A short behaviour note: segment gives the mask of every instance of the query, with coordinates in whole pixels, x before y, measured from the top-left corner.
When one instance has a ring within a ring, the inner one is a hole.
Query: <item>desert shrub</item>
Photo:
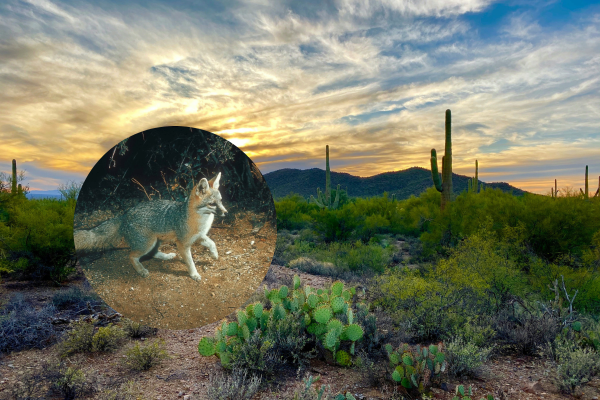
[[[440,259],[437,263],[415,270],[395,268],[375,279],[375,291],[378,295],[377,302],[392,312],[395,320],[402,328],[410,331],[417,340],[437,340],[462,326],[471,318],[481,314],[489,314],[502,308],[508,299],[524,291],[525,283],[522,274],[507,255],[505,246],[490,229],[490,221],[480,226],[480,230],[460,243],[456,249],[451,249],[448,258]]]
[[[540,294],[539,297],[546,302],[552,302],[555,298],[555,293],[548,288],[550,287],[554,288],[555,280],[557,284],[563,304],[563,308],[569,304],[565,296],[563,286],[563,281],[568,293],[572,297],[576,289],[577,293],[573,302],[574,309],[581,312],[598,313],[600,310],[600,275],[591,268],[586,268],[582,266],[571,266],[559,263],[551,263],[540,260],[536,260],[529,264],[529,279],[531,287],[534,291]],[[555,308],[559,306],[556,303]]]
[[[319,208],[315,205],[309,204],[302,196],[292,194],[275,202],[277,218],[277,229],[297,230],[305,228],[311,225],[313,221],[309,214],[310,210],[315,210]]]
[[[63,201],[48,199],[28,200],[20,202],[18,206],[11,208],[9,220],[5,223],[0,223],[0,233],[4,239],[0,244],[0,248],[6,255],[5,259],[13,266],[12,272],[24,278],[37,279],[50,279],[60,282],[75,271],[75,258],[73,238],[73,221],[75,202]]]
[[[94,323],[81,320],[73,323],[73,329],[68,333],[66,338],[58,345],[59,353],[64,357],[75,353],[90,352],[106,352],[113,351],[120,347],[124,340],[126,334],[120,327],[110,324],[106,327],[101,327],[95,333]]]
[[[124,360],[123,362],[125,366],[133,370],[142,371],[148,370],[153,366],[161,363],[165,359],[170,358],[167,352],[164,348],[164,339],[159,341],[156,340],[144,346],[140,346],[140,343],[137,343],[131,348],[126,351]]]
[[[600,369],[600,354],[589,348],[581,349],[577,344],[564,338],[559,338],[554,345],[554,353],[557,360],[557,364],[555,380],[557,385],[560,390],[568,393],[573,393],[576,388],[587,383]]]
[[[381,387],[385,380],[385,376],[386,372],[384,363],[379,362],[363,349],[357,351],[357,356],[353,367],[360,372],[362,382],[368,386],[366,387]]]
[[[248,371],[236,368],[229,373],[225,373],[221,371],[210,375],[207,393],[210,399],[219,400],[228,400],[251,399],[258,390],[261,383],[261,377],[254,375],[248,375]]]
[[[92,351],[107,352],[113,351],[119,348],[122,344],[125,338],[126,334],[122,329],[117,326],[110,324],[106,327],[100,327],[94,335],[92,339]]]
[[[264,337],[272,346],[270,352],[277,355],[286,362],[290,362],[293,364],[305,365],[314,354],[303,351],[310,339],[306,333],[302,315],[298,313],[289,313],[281,320],[271,319],[267,324]]]
[[[139,383],[132,380],[130,380],[120,385],[119,389],[103,389],[98,399],[99,400],[143,400],[146,398],[144,396],[139,394],[142,390]]]
[[[548,342],[552,342],[560,332],[560,327],[559,322],[547,314],[543,314],[533,308],[528,311],[521,306],[515,305],[514,311],[507,309],[497,314],[494,318],[493,324],[498,338],[505,343],[511,345],[517,353],[528,355],[533,355],[537,353],[540,346]]]
[[[331,398],[328,393],[326,393],[327,388],[325,385],[321,385],[320,389],[317,391],[313,386],[313,384],[320,380],[320,375],[315,378],[311,375],[305,377],[301,382],[297,384],[292,397],[288,400],[330,400]]]
[[[229,365],[232,369],[235,368],[248,371],[255,375],[269,377],[271,376],[285,363],[272,342],[271,342],[264,336],[262,336],[260,330],[255,330],[247,340],[241,341],[233,346]]]
[[[29,302],[25,301],[24,296],[20,293],[16,293],[11,297],[6,305],[0,312],[0,353],[4,353],[12,351],[18,351],[30,348],[43,348],[53,343],[56,338],[56,332],[51,319],[56,312],[55,306],[47,305],[37,311]]]
[[[356,303],[356,322],[363,328],[363,339],[356,345],[357,349],[363,349],[368,354],[372,353],[377,348],[381,346],[385,342],[389,340],[391,333],[389,329],[387,334],[383,334],[378,328],[376,315],[370,312],[370,305],[366,303]]]
[[[124,319],[123,324],[123,330],[129,338],[135,339],[156,334],[157,329],[142,324],[139,322],[128,319]]]
[[[94,325],[92,323],[80,320],[72,323],[73,329],[69,331],[66,338],[58,345],[60,354],[63,356],[67,356],[75,353],[84,352],[91,352],[93,349]]]
[[[54,294],[52,298],[52,302],[55,307],[59,309],[64,309],[70,307],[78,308],[82,308],[86,306],[87,302],[96,303],[100,301],[97,295],[91,292],[83,291],[79,287],[71,287],[66,290],[62,290],[58,291]]]
[[[45,379],[44,370],[29,370],[19,377],[19,380],[14,385],[10,385],[2,392],[2,396],[0,398],[8,400],[26,400],[41,399],[45,392]]]
[[[475,376],[478,370],[487,360],[494,347],[482,347],[472,342],[467,341],[460,337],[454,339],[447,342],[445,348],[448,364],[448,373],[453,376],[457,377],[470,376]]]
[[[464,341],[472,343],[477,346],[482,347],[491,342],[496,337],[497,333],[492,327],[492,322],[493,320],[491,316],[482,315],[475,318],[467,318],[467,322],[454,331],[448,336],[454,338],[458,337],[464,339]]]
[[[92,393],[96,391],[94,376],[88,376],[80,369],[76,367],[67,366],[65,362],[61,361],[60,362],[47,365],[45,377],[50,383],[50,389],[54,392],[60,394],[64,400],[71,400],[88,397]]]

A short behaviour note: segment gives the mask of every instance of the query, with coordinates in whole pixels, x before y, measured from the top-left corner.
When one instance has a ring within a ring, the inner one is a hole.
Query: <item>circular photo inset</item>
[[[226,140],[210,132],[188,127],[161,127],[136,134],[114,146],[95,165],[84,182],[77,201],[74,220],[74,238],[77,257],[90,284],[108,305],[128,318],[156,328],[181,329],[196,328],[223,318],[245,304],[264,279],[273,257],[276,241],[276,220],[274,203],[269,188],[257,167],[242,151]]]

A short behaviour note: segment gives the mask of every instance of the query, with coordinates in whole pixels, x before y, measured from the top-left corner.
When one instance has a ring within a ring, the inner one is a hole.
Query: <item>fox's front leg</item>
[[[191,247],[185,246],[178,242],[178,248],[181,255],[184,261],[188,268],[188,272],[191,278],[197,281],[201,281],[201,277],[198,273],[193,260],[191,252]]]
[[[204,235],[200,237],[200,244],[208,248],[213,259],[218,260],[218,253],[216,245],[208,236]]]

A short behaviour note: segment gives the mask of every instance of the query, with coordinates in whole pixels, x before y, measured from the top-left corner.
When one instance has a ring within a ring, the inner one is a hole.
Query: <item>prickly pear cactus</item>
[[[426,347],[416,346],[413,348],[406,344],[402,344],[398,349],[394,350],[392,346],[388,344],[385,347],[393,371],[391,376],[393,380],[399,383],[407,389],[417,389],[422,392],[431,385],[433,381],[439,378],[446,368],[445,356],[441,351],[441,344],[437,346],[433,345]]]
[[[224,321],[215,333],[214,338],[203,338],[198,345],[198,352],[204,356],[217,355],[224,367],[228,367],[236,345],[246,342],[255,334],[264,335],[271,326],[272,321],[282,320],[290,314],[301,321],[308,334],[312,336],[315,344],[322,344],[326,351],[326,359],[332,360],[342,366],[351,366],[357,341],[363,340],[364,330],[355,320],[352,299],[356,292],[354,288],[345,288],[343,282],[337,280],[327,289],[318,289],[302,286],[299,277],[295,275],[292,289],[285,286],[270,290],[265,287],[265,297],[269,300],[270,310],[265,308],[261,302],[253,303],[236,312],[236,321],[229,322]],[[360,307],[357,312],[363,317]]]

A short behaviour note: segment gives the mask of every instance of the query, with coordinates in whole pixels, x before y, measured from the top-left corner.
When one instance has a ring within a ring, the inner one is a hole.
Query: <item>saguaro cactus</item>
[[[445,115],[445,154],[442,158],[442,180],[440,180],[437,163],[437,156],[435,148],[431,150],[431,166],[433,182],[437,190],[442,193],[441,200],[441,210],[443,211],[450,202],[451,201],[452,187],[452,159],[451,136],[451,112],[448,108]]]
[[[340,186],[338,183],[335,200],[331,203],[331,192],[330,188],[331,182],[330,174],[329,157],[329,145],[326,145],[326,186],[324,195],[318,187],[317,190],[317,198],[314,198],[311,194],[310,201],[316,204],[321,208],[327,208],[336,209],[339,204],[339,200]]]
[[[599,177],[599,182],[597,191],[595,193],[594,197],[599,197],[600,195],[600,175]]]
[[[13,195],[17,195],[18,191],[17,180],[17,170],[16,161],[14,158],[12,161],[12,183],[11,194]]]
[[[588,177],[588,167],[586,164],[585,175],[585,193],[580,187],[580,191],[584,198],[588,199],[589,198],[589,194]]]
[[[555,184],[554,188],[551,188],[551,194],[553,198],[557,198],[558,196],[557,181],[555,178]]]
[[[478,193],[479,186],[478,183],[478,160],[476,160],[475,165],[475,176],[471,179],[469,179],[468,184],[468,190],[469,192]]]

